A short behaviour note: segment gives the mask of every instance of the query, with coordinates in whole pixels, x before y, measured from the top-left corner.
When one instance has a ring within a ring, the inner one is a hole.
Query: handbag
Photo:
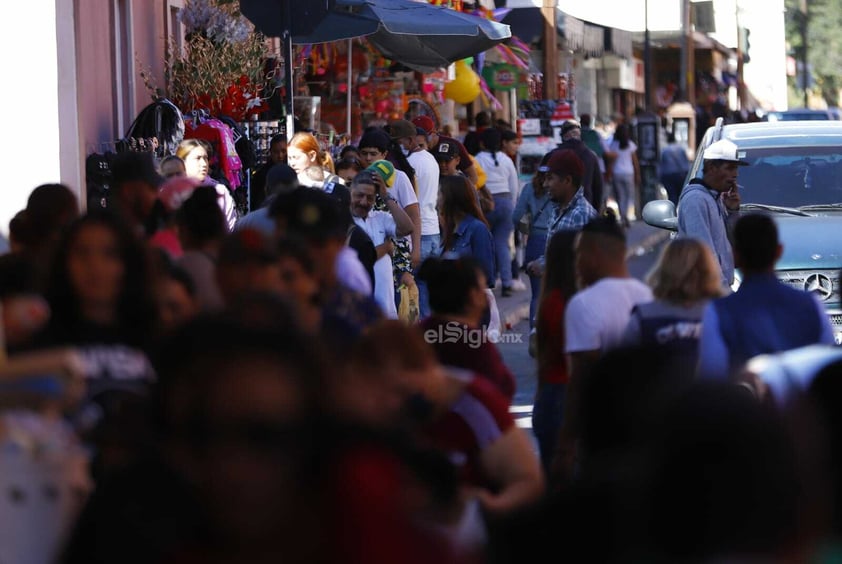
[[[403,284],[399,287],[400,301],[398,311],[398,318],[407,323],[412,324],[417,322],[420,318],[419,297],[419,291],[416,285],[409,287]]]
[[[526,212],[520,219],[517,225],[517,229],[521,234],[528,235],[530,231],[531,227],[533,221],[531,212]],[[544,210],[548,204],[550,200],[548,199],[537,213],[535,216],[536,221],[541,214]]]
[[[487,297],[490,316],[489,323],[486,329],[486,334],[491,342],[497,343],[502,333],[502,320],[495,296],[491,289],[486,288],[485,291]]]
[[[531,224],[531,212],[527,212],[519,219],[517,226],[517,231],[524,235],[528,235],[530,230]]]

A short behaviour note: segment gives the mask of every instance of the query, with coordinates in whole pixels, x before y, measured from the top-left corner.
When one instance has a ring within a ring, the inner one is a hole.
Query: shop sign
[[[484,78],[488,84],[489,88],[493,90],[504,91],[512,90],[518,85],[519,77],[519,70],[514,65],[506,64],[492,64],[484,67],[482,73]]]
[[[536,136],[540,135],[541,131],[541,126],[540,119],[536,118],[526,118],[518,120],[520,132],[522,136]]]

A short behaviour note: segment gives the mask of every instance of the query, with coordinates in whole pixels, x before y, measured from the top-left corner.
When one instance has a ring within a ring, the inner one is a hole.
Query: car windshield
[[[802,147],[748,148],[744,158],[751,166],[740,167],[738,183],[741,187],[742,204],[758,204],[794,208],[806,206],[821,206],[842,203],[842,147],[827,147],[803,146]]]
[[[831,114],[824,112],[801,112],[793,111],[791,112],[772,112],[768,114],[767,121],[792,121],[815,120],[831,120]]]

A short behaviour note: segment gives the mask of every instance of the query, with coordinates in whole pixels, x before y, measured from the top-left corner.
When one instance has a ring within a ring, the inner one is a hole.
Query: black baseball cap
[[[434,157],[439,161],[448,161],[454,158],[460,154],[459,148],[457,144],[449,141],[441,141],[433,151]]]

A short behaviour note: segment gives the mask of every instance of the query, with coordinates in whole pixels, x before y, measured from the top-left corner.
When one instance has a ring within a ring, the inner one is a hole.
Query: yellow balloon
[[[467,104],[473,102],[479,95],[481,91],[480,86],[480,77],[464,60],[460,60],[455,63],[455,79],[445,84],[444,91],[444,96],[460,104]]]

